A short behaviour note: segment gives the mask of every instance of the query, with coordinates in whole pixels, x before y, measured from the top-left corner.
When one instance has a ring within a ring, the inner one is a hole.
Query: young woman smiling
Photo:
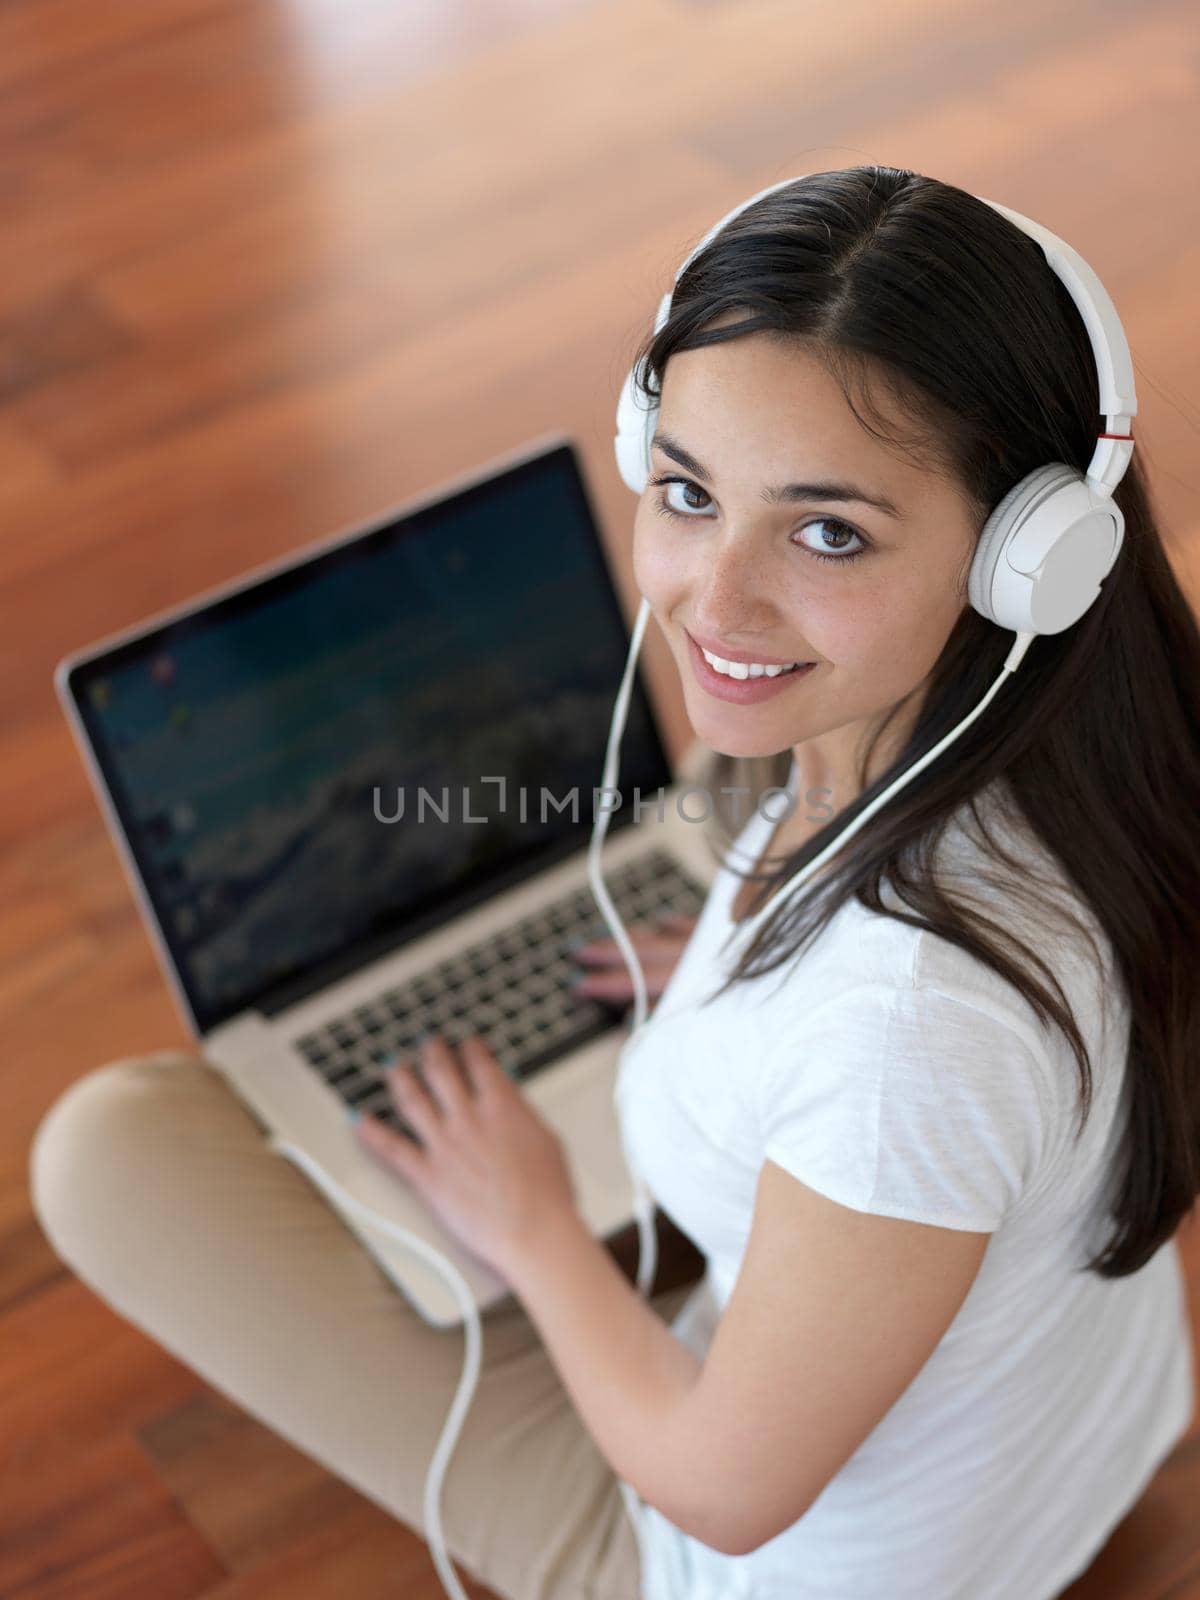
[[[1049,1600],[1087,1565],[1193,1419],[1192,1342],[1174,1233],[1200,1188],[1200,1004],[1192,977],[1200,931],[1200,637],[1168,565],[1136,454],[1116,489],[1125,541],[1095,600],[1074,625],[1038,637],[986,709],[802,886],[782,887],[978,705],[1013,649],[1013,637],[969,604],[968,577],[987,515],[1024,476],[1052,461],[1086,470],[1102,430],[1096,361],[1079,309],[1037,243],[984,200],[912,172],[876,167],[814,174],[768,191],[733,215],[686,263],[632,369],[648,410],[649,468],[633,531],[636,582],[675,658],[692,729],[715,754],[708,785],[715,796],[748,781],[832,794],[829,820],[758,813],[742,828],[673,972],[658,939],[655,1014],[624,1047],[617,1093],[628,1151],[659,1205],[706,1256],[708,1272],[672,1325],[699,1365],[684,1401],[668,1412],[659,1453],[625,1453],[642,1510],[648,1600],[784,1595],[804,1600]],[[588,951],[593,991],[625,996],[609,941]]]
[[[419,1145],[364,1117],[358,1137],[513,1287],[513,1302],[486,1316],[482,1373],[447,1477],[446,1545],[475,1575],[512,1600],[1047,1600],[1089,1564],[1193,1418],[1191,1339],[1174,1234],[1200,1187],[1200,636],[1171,573],[1137,456],[1116,488],[1125,541],[1095,600],[1073,625],[1038,636],[979,717],[870,817],[866,808],[968,718],[997,680],[1014,638],[969,603],[973,558],[989,514],[1028,473],[1055,461],[1085,472],[1101,431],[1096,362],[1079,309],[1034,239],[978,197],[910,171],[867,167],[808,175],[748,204],[693,256],[635,366],[659,402],[650,473],[635,516],[635,578],[674,655],[695,735],[715,753],[712,789],[820,790],[830,803],[774,823],[760,807],[739,830],[694,929],[640,935],[659,1003],[623,1048],[615,1093],[627,1150],[660,1206],[706,1258],[701,1283],[648,1305],[581,1220],[557,1139],[479,1040],[426,1042],[420,1076],[402,1062],[388,1084]],[[241,1404],[413,1527],[424,1527],[426,1471],[462,1374],[462,1348],[408,1307],[307,1179],[266,1148],[259,1126],[201,1059],[173,1053],[110,1064],[72,1086],[39,1127],[31,1164],[37,1215],[62,1256],[120,1310]],[[865,822],[798,891],[783,886],[859,816]],[[588,953],[593,992],[623,993],[599,948]]]

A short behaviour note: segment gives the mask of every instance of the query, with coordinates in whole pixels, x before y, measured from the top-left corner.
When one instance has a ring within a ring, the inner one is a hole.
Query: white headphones
[[[972,608],[1002,628],[1025,634],[1055,634],[1075,623],[1098,597],[1100,583],[1113,567],[1124,538],[1124,516],[1111,497],[1127,468],[1134,447],[1130,426],[1137,409],[1132,361],[1125,334],[1110,297],[1094,271],[1067,243],[1045,228],[1004,205],[984,201],[1035,239],[1078,307],[1090,339],[1099,378],[1099,410],[1106,422],[1085,473],[1060,461],[1035,469],[1012,488],[989,515],[980,536],[967,583]],[[659,407],[646,407],[635,386],[635,366],[626,377],[617,406],[615,449],[622,480],[640,497],[651,472],[650,450]],[[764,196],[802,180],[791,177],[763,189],[733,209],[706,233],[675,274],[676,285],[688,265],[732,219]],[[674,287],[661,298],[654,331],[662,330],[671,310]]]

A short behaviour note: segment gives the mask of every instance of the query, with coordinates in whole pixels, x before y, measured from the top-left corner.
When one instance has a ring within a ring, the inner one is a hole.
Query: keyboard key
[[[510,1076],[524,1078],[616,1025],[611,1006],[573,994],[569,987],[579,970],[569,948],[573,943],[613,937],[588,885],[572,890],[493,937],[467,946],[438,965],[310,1033],[296,1044],[306,1060],[345,1096],[370,1094],[377,1086],[379,1063],[391,1054],[416,1059],[418,1034],[429,1030],[454,1043],[473,1033],[484,1039]],[[607,889],[624,925],[654,921],[670,912],[699,915],[706,893],[683,874],[666,851],[652,850],[606,875]],[[398,1122],[383,1085],[380,1115]]]

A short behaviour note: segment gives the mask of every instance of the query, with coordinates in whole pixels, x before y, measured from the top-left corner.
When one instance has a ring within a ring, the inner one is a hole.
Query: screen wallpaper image
[[[433,927],[462,892],[540,856],[557,840],[586,844],[628,640],[569,465],[501,479],[484,493],[417,514],[393,533],[369,537],[200,617],[186,619],[87,683],[80,695],[86,716],[201,1025],[206,1027],[329,955],[422,917]],[[633,785],[670,782],[641,692],[635,693],[621,747],[622,810],[632,805]],[[578,819],[540,803],[543,786],[561,803],[578,787]],[[525,822],[517,810],[520,787],[527,793]],[[505,810],[495,781],[506,778]],[[418,790],[429,797],[418,821]]]

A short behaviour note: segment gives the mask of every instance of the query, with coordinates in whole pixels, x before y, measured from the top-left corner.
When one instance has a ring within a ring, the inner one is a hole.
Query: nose
[[[733,645],[744,635],[747,639],[768,634],[779,613],[773,595],[778,594],[778,575],[772,580],[769,560],[763,550],[748,538],[739,538],[735,530],[726,530],[722,536],[708,543],[703,554],[701,568],[692,596],[692,620],[698,630]]]

